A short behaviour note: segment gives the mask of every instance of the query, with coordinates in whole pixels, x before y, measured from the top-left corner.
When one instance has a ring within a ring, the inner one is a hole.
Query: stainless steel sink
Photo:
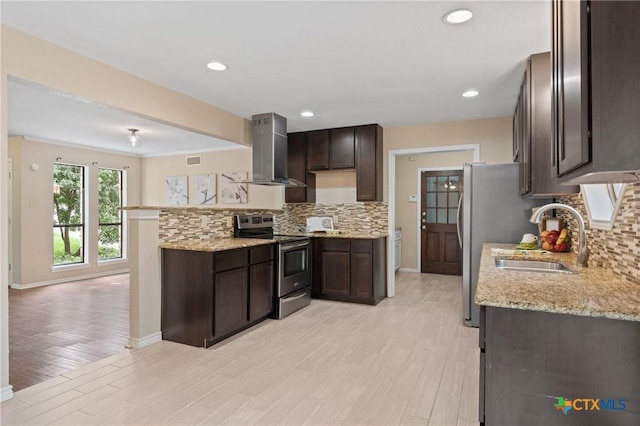
[[[543,272],[560,273],[571,274],[576,273],[569,269],[564,265],[560,263],[543,261],[526,260],[504,259],[495,258],[495,264],[498,269],[526,271]]]

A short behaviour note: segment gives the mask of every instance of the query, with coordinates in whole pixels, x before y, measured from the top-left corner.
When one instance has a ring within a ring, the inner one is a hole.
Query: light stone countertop
[[[323,232],[317,232],[302,234],[313,238],[317,237],[322,238],[334,238],[357,239],[376,239],[386,237],[388,236],[388,233],[373,232],[363,232],[351,231],[339,230],[339,234],[330,234]]]
[[[576,253],[535,253],[524,255],[494,255],[490,249],[512,249],[516,246],[512,244],[494,244],[488,243],[483,245],[478,280],[475,295],[475,302],[480,305],[596,317],[602,317],[621,320],[640,321],[640,285],[625,280],[602,268],[593,266],[583,267],[576,266]],[[495,265],[495,257],[509,259],[543,260],[561,263],[577,273],[567,274],[544,272],[530,272],[498,269]]]
[[[198,251],[215,252],[235,249],[252,247],[262,245],[275,243],[275,240],[263,239],[242,238],[226,237],[223,237],[204,241],[185,241],[170,243],[163,243],[159,244],[160,248],[168,249],[187,250]]]

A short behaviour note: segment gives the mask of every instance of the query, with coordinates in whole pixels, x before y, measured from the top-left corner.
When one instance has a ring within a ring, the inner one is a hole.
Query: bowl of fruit
[[[541,248],[548,251],[561,252],[567,252],[570,247],[570,237],[567,228],[564,228],[560,231],[556,230],[544,231],[540,233]]]

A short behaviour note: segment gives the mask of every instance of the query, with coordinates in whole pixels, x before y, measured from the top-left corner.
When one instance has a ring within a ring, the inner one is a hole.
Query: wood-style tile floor
[[[457,277],[400,272],[397,281],[397,297],[384,300],[376,307],[313,299],[309,307],[280,321],[269,320],[209,349],[196,348],[165,341],[137,350],[126,350],[16,393],[13,399],[2,403],[2,425],[33,424],[119,424],[133,425],[248,424],[325,425],[338,424],[477,425],[479,352],[478,347],[478,330],[463,326],[461,318],[461,278]]]
[[[14,390],[20,390],[71,371],[79,367],[121,352],[127,343],[129,332],[129,274],[115,275],[24,290],[9,289],[9,378]]]

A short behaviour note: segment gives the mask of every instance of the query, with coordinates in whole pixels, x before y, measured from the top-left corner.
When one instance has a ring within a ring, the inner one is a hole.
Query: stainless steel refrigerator
[[[552,201],[548,199],[523,199],[519,192],[519,167],[518,163],[499,164],[467,163],[464,167],[463,186],[460,204],[458,235],[463,254],[462,276],[463,280],[462,292],[463,320],[467,326],[479,327],[479,306],[473,302],[478,275],[481,253],[483,243],[512,243],[517,244],[525,233],[539,234],[537,225],[528,222],[532,212],[532,208],[541,206]]]

